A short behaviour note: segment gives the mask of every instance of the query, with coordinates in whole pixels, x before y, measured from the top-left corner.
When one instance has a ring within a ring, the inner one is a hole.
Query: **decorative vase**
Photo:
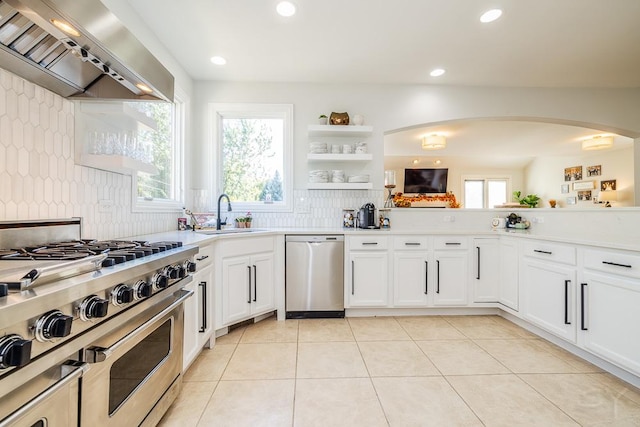
[[[357,114],[352,117],[352,121],[354,125],[359,126],[363,125],[364,121],[364,117],[361,115]]]
[[[349,117],[348,113],[344,112],[345,113],[340,113],[332,112],[330,116],[330,124],[333,125],[349,125]]]

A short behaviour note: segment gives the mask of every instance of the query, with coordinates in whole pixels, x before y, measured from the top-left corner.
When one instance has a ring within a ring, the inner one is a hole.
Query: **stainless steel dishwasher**
[[[285,239],[286,245],[285,251],[286,265],[286,318],[301,318],[344,317],[344,235],[287,235]]]

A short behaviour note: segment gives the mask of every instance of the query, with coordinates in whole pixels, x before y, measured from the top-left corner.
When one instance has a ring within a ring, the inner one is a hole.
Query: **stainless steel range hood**
[[[173,101],[174,89],[174,78],[162,65],[124,26],[99,0],[0,0],[0,67],[5,69],[63,96],[70,98],[131,99]]]

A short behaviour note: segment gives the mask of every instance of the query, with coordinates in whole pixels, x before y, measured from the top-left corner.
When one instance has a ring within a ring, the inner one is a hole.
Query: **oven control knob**
[[[38,341],[43,342],[52,341],[53,338],[61,338],[70,335],[72,325],[73,317],[64,314],[58,310],[54,310],[42,316],[36,321],[35,328],[35,336]]]
[[[0,369],[5,369],[13,366],[18,367],[26,365],[31,359],[31,351],[32,341],[28,340],[24,340],[21,336],[13,334],[0,338]]]
[[[174,268],[177,272],[177,278],[179,278],[181,279],[185,277],[187,273],[186,268],[181,265],[175,265]]]
[[[111,293],[111,301],[113,305],[120,306],[132,302],[134,298],[134,290],[129,286],[123,284],[119,284],[113,289]]]
[[[163,273],[157,273],[153,275],[152,279],[152,283],[155,289],[159,290],[167,287],[169,282],[169,277]]]
[[[163,269],[163,273],[171,279],[177,279],[178,277],[179,272],[176,266],[168,266]]]
[[[152,295],[153,289],[152,285],[142,280],[140,280],[135,283],[133,287],[134,291],[134,297],[136,300],[148,297]]]
[[[184,262],[183,266],[188,273],[192,273],[196,272],[196,263],[192,261],[188,260]]]
[[[88,297],[81,303],[80,308],[80,318],[85,321],[95,318],[101,318],[106,316],[108,312],[109,301],[94,295]]]

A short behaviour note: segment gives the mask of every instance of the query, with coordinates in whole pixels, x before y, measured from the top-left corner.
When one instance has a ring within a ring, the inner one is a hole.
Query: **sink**
[[[254,232],[265,231],[261,229],[245,228],[230,228],[228,229],[217,230],[213,229],[206,229],[196,230],[197,233],[209,235],[219,235],[236,234],[240,234]]]

